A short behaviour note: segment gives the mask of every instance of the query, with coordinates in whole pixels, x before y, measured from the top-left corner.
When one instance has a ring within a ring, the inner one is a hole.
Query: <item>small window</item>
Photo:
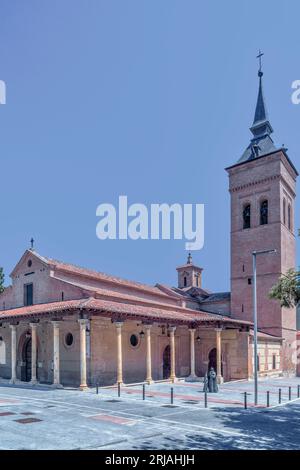
[[[137,335],[133,334],[130,337],[130,343],[132,347],[137,347],[139,343],[139,340]]]
[[[33,285],[32,283],[30,284],[25,284],[24,287],[24,305],[27,306],[33,305]]]
[[[268,224],[268,202],[267,200],[263,200],[260,207],[260,225],[264,225]]]
[[[242,314],[244,311],[244,304],[242,304]]]
[[[251,224],[251,208],[250,204],[248,204],[244,207],[243,212],[243,229],[247,229],[250,228]]]
[[[28,260],[27,265],[29,267],[33,266],[32,265],[32,260]]]
[[[286,200],[284,197],[283,202],[283,222],[285,226],[286,224]]]
[[[252,278],[248,278],[248,285],[251,285],[252,283]]]
[[[187,285],[187,279],[185,275],[184,280],[184,287],[188,286]]]
[[[276,369],[276,356],[277,355],[273,354],[272,359],[272,368],[275,369]]]
[[[291,206],[289,203],[288,208],[288,227],[290,231],[291,229]]]
[[[61,292],[61,301],[64,301],[64,292]]]
[[[65,335],[65,343],[68,347],[72,346],[73,342],[74,342],[74,338],[72,332],[71,334],[70,332]]]

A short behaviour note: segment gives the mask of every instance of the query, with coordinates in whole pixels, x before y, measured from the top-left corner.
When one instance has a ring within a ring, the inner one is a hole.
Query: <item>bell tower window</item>
[[[248,205],[244,206],[243,213],[243,229],[247,229],[250,228],[251,224],[251,208],[250,204],[246,204]]]
[[[187,279],[185,275],[184,278],[184,287],[187,287]]]
[[[286,224],[286,200],[284,197],[283,202],[283,222],[285,226]]]
[[[264,225],[268,224],[268,202],[267,200],[263,200],[260,207],[260,225]]]

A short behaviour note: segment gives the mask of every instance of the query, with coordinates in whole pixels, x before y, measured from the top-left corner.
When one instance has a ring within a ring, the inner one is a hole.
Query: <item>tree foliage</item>
[[[300,301],[300,271],[296,271],[290,268],[285,275],[281,276],[276,285],[274,285],[269,294],[270,298],[275,299],[280,301],[281,306],[289,308],[297,306]]]
[[[4,272],[2,267],[0,267],[0,295],[4,290],[4,283],[5,277]]]

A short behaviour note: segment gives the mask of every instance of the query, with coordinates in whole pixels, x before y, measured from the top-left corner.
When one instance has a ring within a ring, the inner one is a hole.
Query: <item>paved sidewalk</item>
[[[179,382],[173,385],[169,383],[157,383],[146,387],[146,400],[142,396],[142,385],[122,387],[120,399],[116,388],[99,389],[99,396],[94,389],[84,392],[76,390],[56,390],[49,387],[11,386],[0,384],[0,449],[210,449],[300,449],[300,402],[297,398],[297,392],[300,379],[277,379],[259,380],[259,407],[253,407],[253,382],[233,382],[221,385],[219,394],[208,394],[208,408],[204,407],[203,384]],[[250,409],[244,410],[242,395],[245,391],[250,393],[249,398]],[[266,408],[266,390],[270,391],[270,407]],[[174,390],[174,406],[170,402],[170,390],[172,386]],[[278,404],[278,388],[282,388],[282,404]],[[292,401],[288,402],[289,395],[288,386],[292,387]]]

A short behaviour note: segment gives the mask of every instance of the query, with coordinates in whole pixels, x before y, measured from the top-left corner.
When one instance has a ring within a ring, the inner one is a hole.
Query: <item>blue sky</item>
[[[298,1],[280,2],[261,1],[145,0],[26,0],[0,0],[0,78],[7,84],[7,105],[0,106],[1,166],[0,263],[8,274],[33,237],[41,254],[142,282],[176,284],[176,266],[187,260],[183,241],[99,241],[95,234],[97,205],[104,202],[116,203],[119,195],[126,194],[130,203],[205,203],[205,244],[203,250],[193,253],[194,261],[204,268],[203,285],[212,290],[228,290],[230,277],[229,242],[230,224],[228,182],[225,167],[236,162],[249,142],[257,92],[257,52],[260,47],[264,52],[264,88],[275,140],[280,145],[284,143],[294,164],[299,167],[299,131],[300,107],[291,103],[291,82],[300,78],[298,45],[300,5]]]

